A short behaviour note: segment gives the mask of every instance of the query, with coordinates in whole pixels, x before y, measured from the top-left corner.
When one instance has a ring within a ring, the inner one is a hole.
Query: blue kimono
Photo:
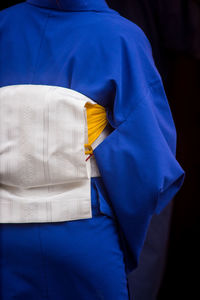
[[[161,78],[153,60],[151,46],[143,31],[135,24],[122,16],[116,11],[108,7],[105,0],[27,0],[27,1],[4,10],[0,12],[0,87],[31,84],[64,87],[86,95],[105,108],[112,131],[108,137],[94,149],[94,154],[101,176],[92,178],[91,187],[93,219],[41,224],[0,224],[0,232],[2,243],[0,251],[0,260],[3,272],[1,276],[3,300],[12,299],[14,294],[16,299],[75,299],[80,300],[109,299],[128,299],[126,275],[137,267],[140,253],[152,215],[159,214],[179,190],[183,184],[185,173],[176,159],[176,130]],[[12,285],[8,292],[8,286]]]

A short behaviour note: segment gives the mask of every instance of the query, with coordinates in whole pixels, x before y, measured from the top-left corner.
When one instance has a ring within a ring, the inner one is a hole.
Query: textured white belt
[[[87,143],[88,135],[85,102],[95,103],[92,99],[74,90],[55,86],[35,85],[14,85],[0,88],[0,223],[55,222],[88,218],[92,218],[91,199],[91,177],[95,177],[100,175],[94,156],[86,161],[85,148],[83,144]],[[93,150],[110,133],[107,126],[92,146]]]

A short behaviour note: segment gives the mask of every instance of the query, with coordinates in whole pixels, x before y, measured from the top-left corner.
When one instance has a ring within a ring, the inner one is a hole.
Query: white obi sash
[[[92,217],[91,200],[91,177],[100,176],[94,156],[86,161],[85,149],[84,145],[88,140],[86,109],[84,106],[86,102],[97,103],[86,96],[74,90],[55,86],[35,85],[14,85],[0,88],[0,223],[54,222],[90,218]],[[109,133],[107,126],[95,142],[94,149]]]

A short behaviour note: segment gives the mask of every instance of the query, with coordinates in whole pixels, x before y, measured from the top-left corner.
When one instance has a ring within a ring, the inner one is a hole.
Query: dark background
[[[172,299],[200,299],[199,285],[200,281],[199,271],[200,241],[199,243],[200,231],[200,206],[199,173],[200,161],[199,157],[200,153],[199,144],[200,130],[200,112],[199,108],[200,96],[200,1],[162,0],[108,0],[110,6],[141,27],[151,42],[154,58],[158,69],[162,77],[168,100],[171,108],[177,131],[177,159],[180,163],[186,172],[185,182],[182,188],[173,200],[173,206],[168,247],[166,266],[163,279],[157,299],[159,300]],[[141,296],[140,300],[149,300]]]
[[[177,130],[177,159],[186,172],[185,182],[182,188],[173,200],[173,205],[165,271],[157,298],[158,300],[173,299],[200,299],[200,292],[199,290],[200,278],[199,272],[200,268],[199,258],[200,254],[200,196],[199,183],[200,151],[199,147],[200,127],[200,112],[199,108],[200,96],[200,1],[189,0],[108,0],[108,5],[120,12],[120,14],[134,22],[142,28],[149,39],[151,43],[155,62],[162,77],[165,89]],[[137,300],[148,300],[148,298],[141,292],[140,296],[136,296]]]
[[[167,254],[164,275],[161,279],[161,283],[158,288],[157,300],[186,299],[192,300],[200,299],[199,285],[200,283],[200,265],[199,261],[200,251],[200,188],[200,179],[199,175],[200,159],[199,139],[200,137],[200,112],[199,108],[200,96],[200,0],[107,0],[108,5],[119,12],[123,16],[134,22],[141,27],[149,39],[152,46],[153,54],[156,65],[161,75],[176,127],[177,131],[177,159],[186,172],[184,185],[172,201],[172,213],[169,226],[170,232],[167,247]],[[2,9],[23,1],[1,1],[1,9]],[[142,295],[135,300],[150,300],[142,296]]]

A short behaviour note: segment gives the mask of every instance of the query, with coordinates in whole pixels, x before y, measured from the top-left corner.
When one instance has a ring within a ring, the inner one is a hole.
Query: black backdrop
[[[152,46],[155,62],[162,77],[168,100],[171,108],[177,131],[177,158],[183,168],[186,172],[186,176],[184,184],[182,188],[173,200],[173,207],[170,230],[170,234],[165,272],[159,292],[156,300],[175,299],[200,299],[199,284],[199,265],[200,248],[199,244],[200,230],[200,200],[199,181],[200,153],[198,140],[200,135],[200,112],[199,108],[200,96],[200,6],[199,0],[107,0],[108,5],[119,12],[123,16],[134,22],[142,28],[149,39]],[[23,1],[16,1],[1,1],[2,9]],[[149,299],[141,297],[140,300],[150,300]]]
[[[200,231],[200,194],[198,185],[200,178],[199,174],[200,158],[199,144],[200,114],[199,106],[200,96],[200,2],[193,0],[107,0],[110,6],[120,12],[120,14],[134,22],[142,28],[151,42],[154,57],[156,64],[163,79],[165,89],[170,105],[177,130],[177,158],[180,163],[186,172],[186,177],[183,187],[173,200],[173,207],[170,231],[170,235],[166,265],[164,276],[157,299],[159,300],[172,299],[200,299],[200,294],[198,286],[199,282],[199,277],[198,273],[200,265],[199,261],[200,251],[199,241]],[[148,300],[148,299],[141,296],[141,300]]]
[[[166,267],[164,277],[160,289],[158,300],[173,299],[200,299],[200,294],[198,286],[200,278],[198,274],[199,268],[200,245],[199,241],[200,231],[200,204],[199,179],[200,153],[198,140],[200,135],[200,111],[199,109],[200,95],[200,1],[177,0],[108,0],[109,5],[120,12],[121,14],[137,24],[143,29],[150,41],[153,49],[153,53],[156,64],[161,74],[174,119],[177,130],[177,159],[183,167],[186,172],[186,177],[183,187],[173,200],[173,208],[170,231],[170,235]],[[149,300],[143,298],[140,300]]]

